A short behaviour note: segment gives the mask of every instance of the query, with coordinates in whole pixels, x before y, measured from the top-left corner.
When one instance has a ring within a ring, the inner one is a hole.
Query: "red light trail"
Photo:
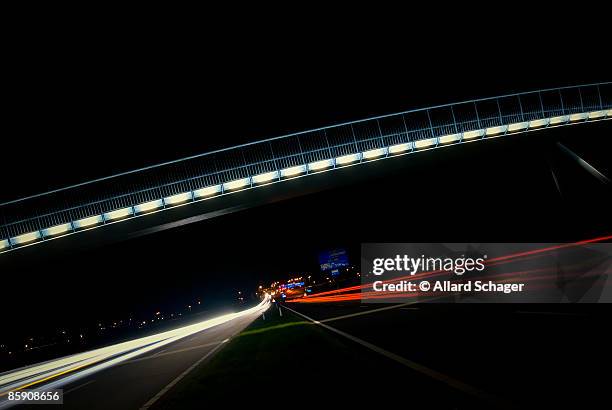
[[[287,300],[288,303],[325,303],[358,300],[389,299],[390,298],[424,296],[430,295],[432,292],[395,292],[391,294],[372,291],[364,292],[357,292],[370,288],[372,284],[362,284],[318,293],[311,296]],[[612,239],[611,235],[565,244],[552,246],[534,250],[515,253],[489,259],[484,264],[488,266],[496,266],[536,258],[549,252],[557,250],[565,249],[587,244],[601,242]],[[554,270],[554,268],[542,268],[502,273],[486,277],[486,279],[500,279],[498,283],[506,283],[517,279],[517,277],[535,273],[546,273]],[[449,273],[441,270],[420,273],[382,281],[384,283],[396,283],[405,280],[417,280],[425,278],[429,279]],[[555,279],[555,274],[526,277],[520,277],[523,282],[532,282]],[[478,279],[483,277],[475,277]]]

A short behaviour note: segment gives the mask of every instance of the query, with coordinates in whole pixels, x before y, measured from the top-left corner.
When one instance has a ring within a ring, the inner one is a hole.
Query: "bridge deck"
[[[311,174],[428,149],[553,127],[612,118],[612,83],[600,83],[522,93],[450,104],[381,116],[258,141],[135,170],[0,204],[0,253],[74,232],[93,228],[186,204]]]

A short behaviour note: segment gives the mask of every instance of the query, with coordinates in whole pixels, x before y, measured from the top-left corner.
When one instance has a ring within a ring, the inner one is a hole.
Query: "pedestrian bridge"
[[[580,124],[612,118],[612,82],[533,91],[442,105],[364,119],[258,141],[151,166],[0,204],[0,252],[9,252],[23,247],[137,218],[145,218],[168,209],[192,204],[296,178],[305,178],[313,174],[443,147],[550,128]]]

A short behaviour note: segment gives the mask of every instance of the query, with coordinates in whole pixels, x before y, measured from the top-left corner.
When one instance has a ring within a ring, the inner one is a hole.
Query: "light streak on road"
[[[425,292],[394,292],[390,294],[371,291],[363,291],[370,289],[373,284],[356,285],[314,294],[305,298],[288,299],[287,303],[329,303],[359,300],[384,299],[411,296],[426,296]],[[550,252],[584,245],[612,240],[612,235],[608,235],[571,243],[556,245],[533,250],[505,255],[485,260],[485,265],[491,267],[536,258]],[[533,282],[537,281],[555,279],[557,274],[522,277],[528,274],[550,271],[551,267],[546,269],[523,270],[488,276],[476,277],[482,279],[497,279],[508,278],[499,281],[499,283],[511,282],[519,278],[524,282]],[[405,280],[431,279],[449,273],[443,270],[428,271],[382,281],[386,284],[396,283]]]
[[[268,295],[264,300],[256,306],[239,312],[227,314],[175,329],[97,349],[6,372],[0,374],[0,400],[10,392],[28,388],[54,380],[53,387],[44,386],[50,388],[56,388],[96,372],[107,368],[197,333],[234,320],[251,316],[255,317],[267,310],[270,305],[270,299]],[[0,402],[0,408],[5,408],[6,403]]]
[[[287,300],[287,303],[333,303],[359,300],[361,301],[378,300],[412,297],[438,297],[441,295],[436,292],[410,291],[404,291],[400,292],[396,291],[390,293],[386,292],[368,291],[346,293],[351,287],[337,290],[345,292],[342,294],[338,294],[322,296],[318,294],[305,298],[299,298]],[[546,289],[548,285],[537,283],[544,281],[550,282],[559,279],[555,267],[507,272],[494,275],[485,275],[475,276],[473,280],[493,280],[497,283],[501,284],[506,283],[513,283],[520,279],[521,283],[530,283],[530,290],[539,289]],[[595,272],[580,274],[583,279],[597,274]],[[448,272],[434,272],[428,279],[434,276],[439,276]],[[357,287],[363,289],[370,289],[371,283]],[[398,281],[397,279],[386,281],[383,282],[387,283],[394,283]],[[571,269],[581,266],[577,264],[567,267]],[[458,292],[454,294],[459,294],[462,292]]]

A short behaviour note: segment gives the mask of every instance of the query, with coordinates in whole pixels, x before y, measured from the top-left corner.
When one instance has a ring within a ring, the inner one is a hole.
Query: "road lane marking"
[[[187,369],[167,385],[159,392],[139,409],[141,410],[145,410],[149,408],[160,398],[169,390],[181,380],[196,367],[205,360],[215,353],[226,343],[231,339],[228,338],[217,344],[214,348],[193,364]]]
[[[0,390],[0,397],[7,396],[10,392],[21,390],[44,382],[51,381],[48,387],[53,386],[69,385],[73,380],[84,377],[95,372],[111,367],[129,359],[155,350],[160,347],[184,338],[192,334],[198,333],[210,328],[230,322],[270,307],[269,296],[256,306],[236,313],[224,315],[218,317],[153,335],[140,338],[71,356],[50,361],[20,369],[17,373],[35,370],[46,364],[72,359],[75,357],[86,356],[82,361],[89,362],[79,366],[75,366],[63,371],[29,382],[22,381],[26,384],[18,385],[17,381],[23,377],[15,379],[16,375],[12,372],[4,373],[4,377],[0,380],[3,384],[0,389],[8,389],[4,391]],[[58,380],[50,381],[65,375],[69,376]],[[137,343],[142,343],[134,348],[129,347]],[[33,378],[31,372],[26,378]],[[13,387],[12,383],[16,383],[18,387]],[[163,337],[156,341],[155,337]],[[155,341],[148,344],[151,339]],[[125,350],[126,346],[131,348]],[[82,362],[80,360],[72,363]]]
[[[24,389],[53,379],[81,369],[94,367],[100,363],[108,362],[110,357],[110,361],[116,360],[117,357],[121,357],[121,355],[132,354],[128,351],[127,353],[124,352],[118,355],[114,355],[115,359],[111,356],[103,357],[97,360],[93,360],[102,355],[98,355],[80,360],[73,363],[74,364],[90,360],[90,362],[77,366],[68,369],[60,372],[51,374],[48,376],[17,387],[11,388],[5,391],[0,392],[0,398],[12,392]],[[162,339],[161,341],[155,342],[149,345],[158,344],[168,339]],[[54,372],[51,369],[50,371],[41,373],[41,374]],[[5,388],[10,384],[10,383],[0,388]],[[132,353],[139,350],[140,349],[134,349]],[[69,365],[59,367],[62,368],[68,367]],[[30,378],[33,376],[30,375],[25,378]],[[84,353],[90,353],[89,351]]]
[[[192,350],[199,349],[225,343],[226,339],[225,340],[212,342],[184,348],[175,350],[167,351],[170,349],[166,349],[154,355],[135,359],[124,362],[121,365],[129,364],[142,361],[159,358],[165,356],[183,352]]]
[[[442,382],[455,389],[483,400],[493,403],[497,406],[501,405],[505,407],[511,407],[506,403],[502,402],[499,398],[449,376],[420,364],[412,361],[347,333],[323,323],[325,320],[320,321],[316,320],[285,306],[289,310],[297,315],[310,321],[369,349],[388,358],[413,370],[428,376],[438,381]],[[397,308],[399,305],[395,305]]]
[[[167,349],[163,349],[151,356],[151,357],[155,357],[167,351],[169,349],[165,348]]]
[[[375,309],[339,316],[326,319],[323,319],[319,322],[324,323],[345,319],[360,316],[366,315],[383,311],[395,309],[400,308],[418,303],[420,303],[412,301],[401,304],[397,304]]]
[[[235,332],[228,338],[222,341],[216,346],[172,381],[153,397],[138,410],[146,410],[154,404],[166,393],[187,375],[199,365],[215,353],[235,336],[243,331],[253,321],[258,317],[258,315],[244,325],[240,325],[238,330]]]
[[[64,392],[64,395],[66,395],[79,389],[85,386],[95,382],[95,380],[91,380],[87,382],[75,387]]]

